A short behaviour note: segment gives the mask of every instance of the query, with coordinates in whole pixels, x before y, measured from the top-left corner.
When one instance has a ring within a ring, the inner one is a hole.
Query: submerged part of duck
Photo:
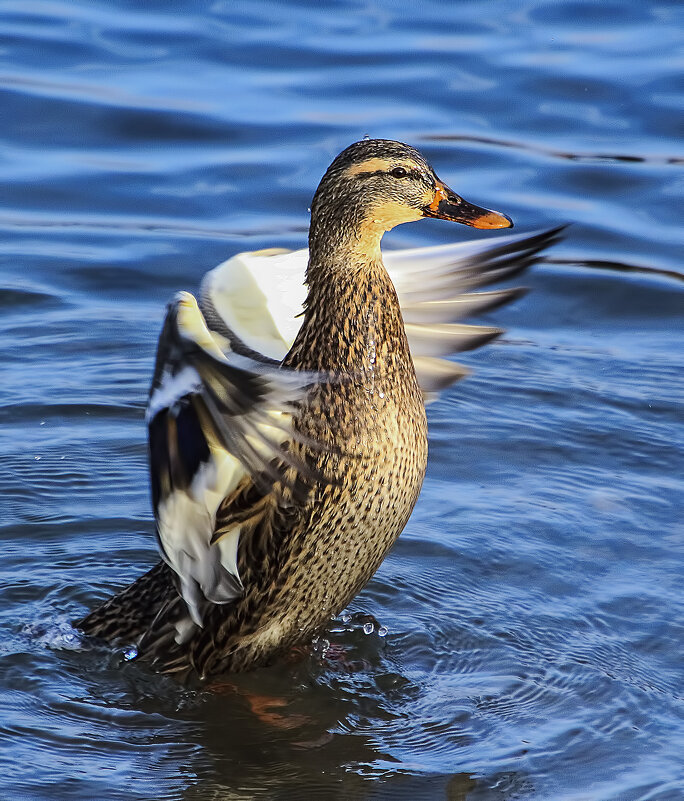
[[[365,140],[351,145],[332,162],[313,199],[308,252],[265,251],[236,256],[209,273],[202,284],[199,303],[188,293],[180,293],[170,305],[160,339],[147,413],[152,494],[162,562],[76,624],[85,632],[115,643],[135,643],[138,658],[162,671],[203,676],[267,664],[285,650],[313,639],[368,581],[407,522],[421,488],[427,459],[425,400],[465,374],[465,368],[443,357],[484,344],[502,331],[456,322],[516,298],[520,289],[469,292],[523,271],[558,237],[559,229],[497,240],[384,254],[379,249],[383,233],[396,225],[430,215],[482,228],[511,227],[509,218],[465,202],[440,181],[422,155],[406,144],[385,140]]]

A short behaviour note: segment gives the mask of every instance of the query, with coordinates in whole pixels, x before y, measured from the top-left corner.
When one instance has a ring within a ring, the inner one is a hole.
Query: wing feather
[[[181,292],[169,306],[160,339],[147,413],[152,490],[161,555],[176,574],[178,586],[195,625],[201,625],[205,602],[228,603],[244,590],[237,568],[237,549],[241,525],[237,519],[231,528],[222,527],[220,541],[214,542],[217,510],[237,488],[252,484],[266,497],[276,483],[299,486],[320,477],[292,455],[289,444],[298,438],[291,428],[291,414],[318,376],[290,370],[232,352],[228,336],[210,331],[193,295]]]
[[[540,260],[544,251],[560,239],[564,226],[547,230],[442,246],[384,252],[383,260],[397,291],[418,378],[426,400],[433,400],[437,393],[468,373],[467,369],[443,357],[486,344],[501,333],[500,329],[478,326],[452,326],[460,320],[487,312],[521,297],[527,290],[520,288],[477,291],[494,283],[515,277]],[[238,254],[207,274],[201,286],[202,310],[234,344],[239,353],[253,354],[259,350],[278,360],[284,358],[296,335],[306,291],[304,280],[309,251],[262,251]],[[428,361],[440,358],[445,364]]]

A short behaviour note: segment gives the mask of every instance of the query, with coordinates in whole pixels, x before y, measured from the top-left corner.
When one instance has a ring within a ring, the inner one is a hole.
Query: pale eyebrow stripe
[[[349,178],[354,177],[377,175],[387,173],[392,169],[399,166],[404,167],[407,171],[407,177],[416,180],[422,180],[426,175],[432,184],[434,183],[428,173],[424,173],[412,162],[398,162],[379,157],[374,157],[352,166],[348,168],[344,171],[344,175]]]
[[[392,162],[387,159],[378,157],[374,157],[352,166],[345,171],[346,176],[352,177],[364,173],[384,172],[389,170],[392,166]]]

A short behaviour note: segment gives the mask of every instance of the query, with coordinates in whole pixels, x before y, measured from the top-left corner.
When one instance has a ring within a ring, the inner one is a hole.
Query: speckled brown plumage
[[[241,534],[238,565],[246,590],[227,616],[220,606],[209,610],[205,627],[192,642],[191,660],[200,673],[236,670],[272,659],[278,653],[298,643],[310,641],[343,608],[368,581],[407,522],[422,485],[427,456],[426,414],[408,351],[396,295],[380,264],[366,265],[362,274],[311,286],[310,302],[302,329],[285,362],[300,368],[349,373],[353,381],[327,384],[316,391],[297,417],[297,428],[318,441],[330,444],[334,450],[308,451],[305,458],[335,483],[315,485],[304,504],[291,507],[276,489],[263,506],[263,496],[253,490],[255,512],[252,532]]]
[[[325,175],[313,200],[307,278],[309,289],[301,329],[282,364],[284,368],[330,375],[299,404],[293,426],[304,437],[289,446],[296,459],[309,467],[316,480],[299,475],[295,465],[287,468],[282,481],[265,487],[248,476],[223,501],[216,516],[214,540],[241,522],[236,565],[245,591],[229,603],[205,603],[202,627],[190,626],[184,638],[178,637],[179,623],[188,613],[172,569],[161,563],[76,625],[109,641],[138,641],[138,658],[163,671],[203,676],[246,669],[271,662],[286,649],[311,640],[367,583],[406,524],[421,489],[427,461],[427,430],[424,402],[416,377],[396,292],[382,262],[379,244],[384,230],[436,210],[445,195],[432,170],[418,152],[400,143],[373,140],[356,143],[337,157]],[[397,164],[415,172],[410,182],[397,172]]]

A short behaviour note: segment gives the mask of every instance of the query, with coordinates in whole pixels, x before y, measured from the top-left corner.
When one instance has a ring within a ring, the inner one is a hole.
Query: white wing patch
[[[195,476],[188,491],[178,490],[171,492],[159,505],[157,511],[158,534],[163,558],[179,577],[181,593],[187,604],[194,623],[202,625],[201,606],[205,599],[217,603],[226,603],[237,597],[242,589],[237,567],[237,546],[240,532],[238,527],[215,546],[211,544],[218,507],[225,496],[235,488],[246,472],[237,460],[224,452],[212,454],[212,460],[201,467]]]
[[[279,361],[285,356],[298,332],[301,320],[296,317],[301,312],[306,295],[304,277],[308,256],[307,250],[294,251],[266,250],[253,253],[241,253],[224,262],[208,273],[203,280],[201,292],[210,296],[215,308],[227,325],[250,349]]]
[[[150,398],[146,411],[145,419],[147,423],[163,409],[171,407],[183,397],[198,391],[201,386],[201,380],[199,375],[193,367],[187,366],[174,375],[167,372],[163,374],[160,385]]]

